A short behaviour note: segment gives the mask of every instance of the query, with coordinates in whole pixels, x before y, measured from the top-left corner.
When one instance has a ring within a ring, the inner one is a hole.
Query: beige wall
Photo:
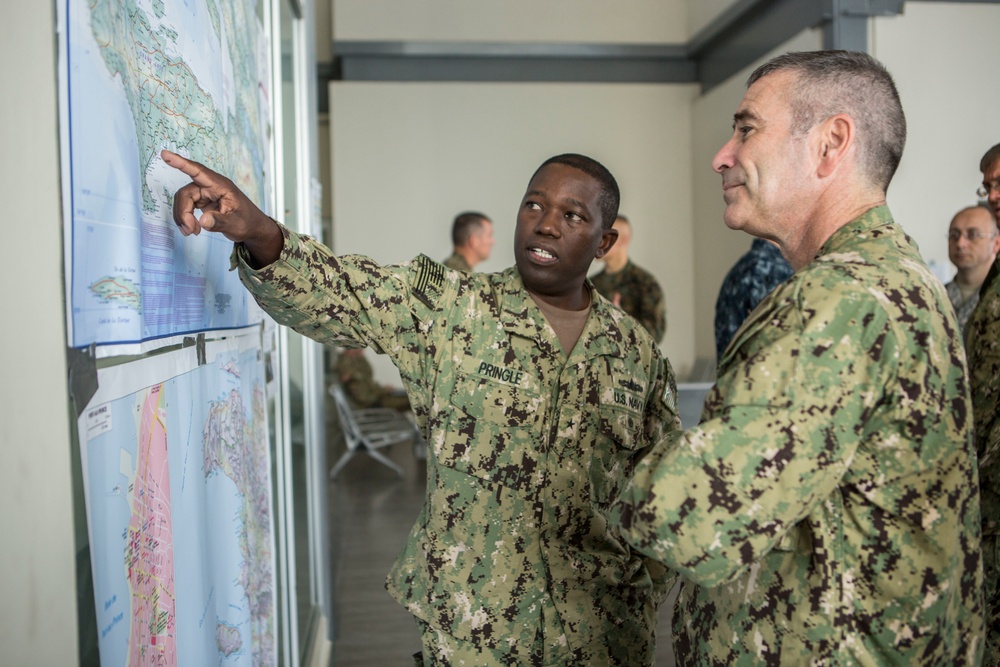
[[[56,83],[54,2],[4,3],[0,15],[0,87],[9,103],[0,106],[0,140],[7,157],[0,165],[8,226],[6,257],[0,264],[0,279],[6,287],[3,298],[4,324],[0,329],[0,540],[0,662],[6,665],[30,666],[71,665],[78,661],[70,432],[66,380]]]
[[[720,16],[732,6],[736,4],[737,0],[687,0],[689,36],[693,36],[713,21]]]
[[[680,0],[543,0],[419,0],[335,0],[333,13],[334,37],[338,40],[518,41],[530,42],[609,43],[677,43],[687,41],[687,1]]]
[[[947,257],[946,231],[951,217],[961,208],[976,203],[975,190],[982,181],[978,162],[988,148],[1000,142],[1000,88],[996,87],[997,32],[1000,27],[1000,4],[969,4],[908,2],[901,17],[875,19],[872,34],[873,53],[894,75],[907,118],[908,138],[901,165],[888,191],[888,204],[898,220],[918,244],[925,259],[932,261],[950,277],[954,271]]]

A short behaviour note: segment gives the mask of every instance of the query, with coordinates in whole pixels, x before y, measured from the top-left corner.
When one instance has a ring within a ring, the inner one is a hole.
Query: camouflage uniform
[[[965,333],[968,321],[979,300],[979,291],[974,292],[968,299],[963,300],[963,296],[959,285],[955,281],[951,281],[945,285],[949,299],[953,306],[963,334]]]
[[[1000,665],[1000,276],[997,257],[981,289],[978,304],[968,320],[966,339],[973,407],[976,449],[979,457],[980,485],[982,511],[984,582],[987,635],[987,642],[984,665],[993,666]]]
[[[714,320],[717,360],[722,360],[726,348],[736,332],[756,306],[761,301],[778,285],[789,278],[794,272],[776,245],[763,239],[754,239],[749,251],[743,255],[725,276],[716,301]]]
[[[941,284],[923,263],[917,250],[882,206],[873,208],[833,234],[814,259],[761,303],[737,334],[721,362],[719,380],[706,401],[700,425],[660,444],[637,468],[634,479],[612,512],[628,541],[684,575],[674,619],[675,647],[679,665],[894,665],[907,666],[976,665],[981,657],[983,632],[978,483],[964,355],[956,321]]]
[[[594,293],[591,312],[577,344],[567,358],[555,334],[525,290],[516,268],[493,274],[458,274],[423,256],[403,265],[386,267],[360,256],[333,257],[327,248],[284,229],[285,243],[280,259],[256,273],[240,260],[241,277],[263,308],[279,322],[323,343],[371,347],[392,357],[407,388],[416,420],[429,445],[425,504],[387,580],[388,591],[418,618],[455,638],[488,647],[510,657],[506,664],[529,665],[554,657],[581,665],[652,665],[658,605],[668,591],[668,570],[625,545],[608,523],[608,509],[630,477],[637,461],[678,424],[674,375],[647,333],[631,319]]]
[[[406,411],[410,410],[409,401],[405,394],[396,395],[384,386],[375,381],[372,367],[366,358],[361,354],[340,352],[337,358],[336,366],[334,371],[355,406],[362,409],[376,407],[386,407],[401,411]]]
[[[613,274],[603,271],[592,277],[592,282],[597,291],[609,300],[613,300],[615,293],[620,295],[620,308],[637,319],[641,323],[657,342],[661,342],[666,331],[666,308],[661,287],[651,273],[639,267],[629,260],[623,269]]]
[[[473,271],[473,268],[471,267],[463,256],[457,253],[454,253],[442,262],[448,268],[462,272],[468,273]]]

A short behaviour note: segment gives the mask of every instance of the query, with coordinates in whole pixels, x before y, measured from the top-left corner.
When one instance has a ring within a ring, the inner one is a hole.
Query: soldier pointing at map
[[[639,461],[657,441],[679,429],[674,375],[647,331],[597,293],[585,277],[591,263],[614,245],[619,192],[613,176],[598,161],[572,153],[545,160],[531,178],[518,212],[514,242],[516,266],[495,274],[459,274],[422,255],[407,263],[384,267],[363,256],[334,256],[328,248],[271,220],[225,177],[165,150],[164,160],[193,179],[174,196],[174,218],[184,235],[215,231],[236,242],[232,258],[246,287],[277,321],[321,342],[349,347],[369,346],[392,357],[407,389],[416,420],[428,443],[428,474],[424,507],[386,581],[389,592],[419,620],[426,665],[446,655],[453,664],[652,666],[657,609],[669,585],[666,569],[627,546],[609,523],[609,510]]]

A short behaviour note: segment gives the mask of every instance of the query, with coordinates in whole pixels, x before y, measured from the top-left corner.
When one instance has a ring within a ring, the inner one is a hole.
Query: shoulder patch
[[[661,400],[673,413],[678,413],[677,395],[676,391],[673,387],[673,382],[667,382]]]
[[[446,267],[424,255],[420,255],[416,261],[416,275],[412,285],[412,293],[429,307],[434,308],[442,296],[444,289],[444,282]]]

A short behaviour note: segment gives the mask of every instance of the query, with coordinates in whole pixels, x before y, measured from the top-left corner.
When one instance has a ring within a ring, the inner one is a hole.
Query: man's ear
[[[613,228],[610,228],[603,230],[601,241],[594,258],[600,259],[613,247],[618,238],[619,232]]]
[[[835,172],[838,166],[847,155],[853,147],[856,137],[856,126],[853,118],[847,114],[842,113],[833,115],[822,122],[819,128],[817,149],[819,162],[817,172],[820,177],[826,177]]]

